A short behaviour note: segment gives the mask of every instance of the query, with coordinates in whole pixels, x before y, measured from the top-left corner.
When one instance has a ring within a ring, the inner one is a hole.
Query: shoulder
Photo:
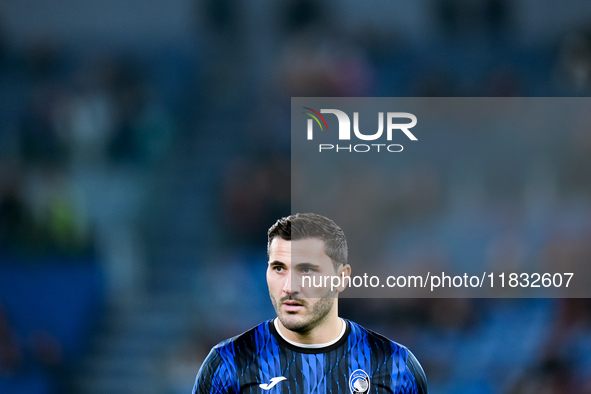
[[[248,352],[256,352],[259,343],[266,343],[256,338],[261,338],[269,332],[268,321],[260,324],[234,337],[224,340],[213,347],[198,371],[193,390],[193,393],[200,394],[237,392],[237,388],[236,373],[239,366],[236,359],[239,354],[242,358]]]
[[[401,370],[414,380],[416,384],[418,394],[427,394],[427,381],[425,373],[420,363],[414,354],[405,346],[388,338],[385,336],[368,329],[354,322],[347,321],[351,328],[352,340],[362,342],[371,349],[373,354],[378,354],[385,359],[392,358],[397,369]]]
[[[408,370],[414,377],[416,381],[419,394],[427,394],[427,379],[424,370],[418,360],[415,356],[411,351],[407,349],[408,354],[406,364]]]
[[[389,348],[393,352],[403,351],[401,352],[404,353],[408,350],[405,346],[398,343],[390,339],[383,335],[371,330],[364,327],[354,322],[346,320],[351,328],[351,333],[355,340],[362,340],[372,347],[382,348],[382,350],[387,352]]]
[[[270,326],[273,320],[269,320],[259,324],[244,332],[231,338],[225,340],[219,343],[212,348],[212,352],[216,353],[223,357],[233,356],[236,352],[236,350],[241,350],[243,351],[249,348],[255,348],[266,339],[271,336]]]

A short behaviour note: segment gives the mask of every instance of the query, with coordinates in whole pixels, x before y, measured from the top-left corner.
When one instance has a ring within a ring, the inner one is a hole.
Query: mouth
[[[295,300],[290,299],[283,302],[282,304],[284,308],[287,312],[296,312],[303,308],[304,306],[302,303]]]

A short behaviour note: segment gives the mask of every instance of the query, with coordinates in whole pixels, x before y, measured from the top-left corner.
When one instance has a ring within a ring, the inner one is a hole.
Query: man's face
[[[297,332],[308,332],[322,323],[333,309],[337,290],[330,292],[330,279],[327,287],[316,287],[310,286],[302,287],[302,277],[307,276],[316,276],[321,277],[337,275],[331,259],[326,255],[324,241],[314,238],[292,241],[287,241],[277,237],[272,240],[269,250],[269,264],[267,272],[267,280],[271,300],[280,321],[285,328]]]

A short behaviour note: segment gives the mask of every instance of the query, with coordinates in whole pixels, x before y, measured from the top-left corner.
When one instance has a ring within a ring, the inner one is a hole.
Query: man
[[[347,262],[347,243],[343,232],[331,219],[315,214],[308,213],[293,215],[279,220],[269,229],[267,282],[271,299],[277,315],[276,319],[264,322],[240,335],[222,342],[213,348],[198,372],[193,394],[230,393],[288,393],[292,394],[327,393],[374,393],[427,394],[426,379],[422,368],[413,354],[405,347],[338,316],[338,294],[345,289],[344,285],[334,289],[310,285],[312,277],[340,276],[349,277],[352,270]]]

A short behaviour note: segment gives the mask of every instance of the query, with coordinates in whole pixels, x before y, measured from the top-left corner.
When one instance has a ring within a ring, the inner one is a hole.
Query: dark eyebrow
[[[320,266],[315,264],[309,263],[305,262],[307,263],[300,263],[295,266],[295,268],[300,269],[313,269],[317,270],[321,267]]]
[[[282,262],[277,260],[273,260],[275,261],[269,262],[269,266],[276,266],[280,265],[284,266],[286,265]]]

